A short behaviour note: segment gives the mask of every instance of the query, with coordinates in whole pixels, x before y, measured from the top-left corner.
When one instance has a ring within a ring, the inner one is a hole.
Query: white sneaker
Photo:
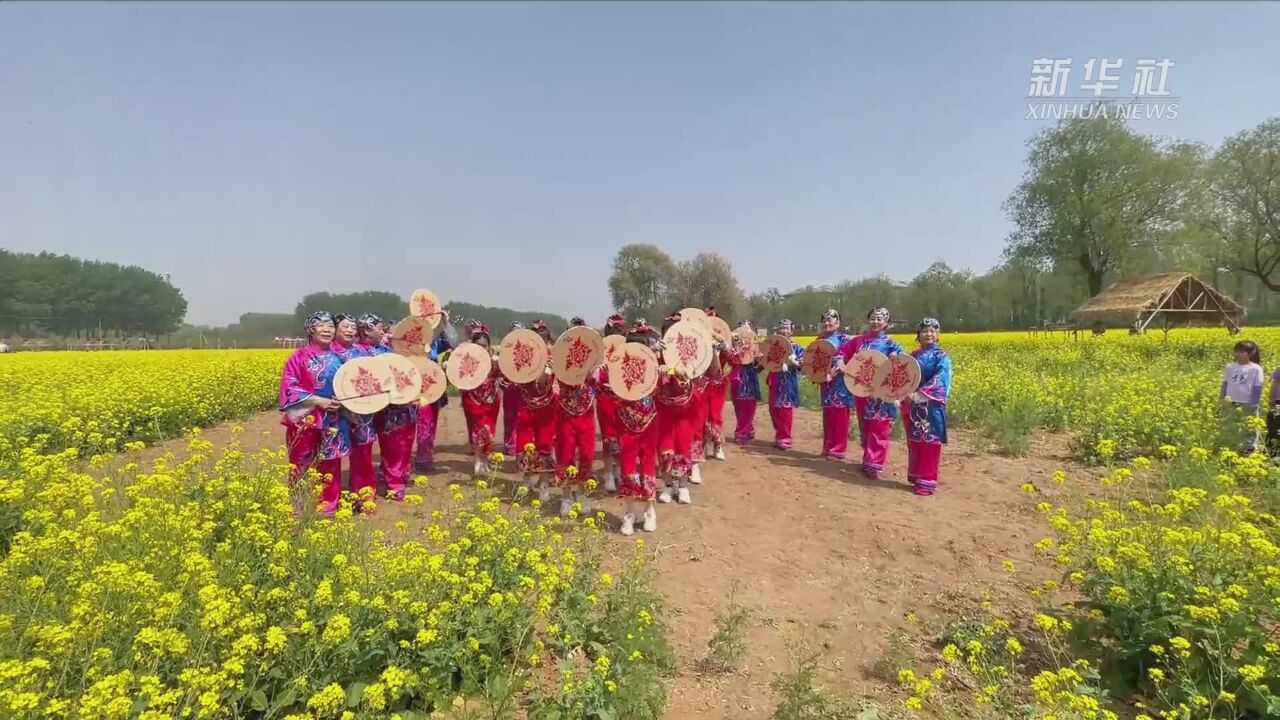
[[[620,529],[620,533],[625,536],[630,536],[634,535],[634,523],[635,519],[633,514],[629,513],[623,516]],[[649,520],[647,512],[646,514],[645,521],[645,528],[648,529]]]
[[[671,493],[669,488],[664,487],[660,492],[658,496],[658,502],[668,504],[672,502],[672,498]]]
[[[602,486],[604,491],[608,493],[616,493],[617,489],[617,481],[614,473],[612,469],[605,473]]]
[[[700,485],[703,481],[700,472],[700,464],[693,464],[690,476],[689,477],[689,482],[696,485]]]
[[[563,498],[561,501],[559,514],[563,517],[568,516],[572,509],[574,502],[571,498]]]
[[[551,497],[550,490],[544,486],[537,487],[537,495],[539,500],[544,504],[548,503]]]
[[[473,476],[481,476],[485,474],[486,467],[484,461],[478,459],[474,461],[473,470]]]
[[[646,509],[643,518],[643,530],[647,532],[654,532],[657,528],[656,511],[652,506]]]
[[[678,489],[677,499],[679,504],[691,504],[691,494],[688,488],[682,487]]]
[[[723,461],[726,459],[723,447],[716,447],[714,454],[714,459],[721,461]]]

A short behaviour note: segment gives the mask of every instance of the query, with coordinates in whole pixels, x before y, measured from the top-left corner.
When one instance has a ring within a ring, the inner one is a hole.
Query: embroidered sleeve
[[[951,382],[952,365],[950,356],[945,353],[939,353],[934,360],[938,365],[937,370],[927,383],[922,385],[918,392],[930,399],[945,404],[948,399]]]
[[[311,384],[310,378],[306,376],[307,370],[301,354],[295,354],[290,356],[284,365],[281,382],[279,400],[279,407],[282,411],[311,399],[313,394],[310,388]]]

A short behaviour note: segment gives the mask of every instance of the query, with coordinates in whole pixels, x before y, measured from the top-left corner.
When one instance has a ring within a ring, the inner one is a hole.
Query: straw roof
[[[1078,326],[1095,326],[1100,323],[1106,326],[1125,327],[1138,323],[1145,327],[1157,314],[1164,315],[1162,321],[1171,325],[1204,324],[1238,326],[1246,314],[1245,308],[1207,283],[1189,273],[1171,272],[1116,282],[1072,312],[1071,319]]]

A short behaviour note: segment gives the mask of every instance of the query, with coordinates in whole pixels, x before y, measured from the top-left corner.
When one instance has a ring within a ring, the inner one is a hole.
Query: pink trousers
[[[879,477],[883,472],[887,463],[890,438],[893,421],[889,419],[860,419],[861,441],[863,452],[862,468],[865,473],[873,477]]]
[[[373,458],[373,442],[353,445],[350,456],[349,483],[349,491],[359,500],[366,499],[363,490],[368,487],[368,498],[372,498],[376,489],[376,479]]]
[[[846,456],[850,418],[850,408],[842,405],[823,407],[823,455],[830,460],[844,460]]]
[[[286,439],[289,461],[292,466],[290,481],[291,487],[313,466],[320,475],[317,506],[321,513],[331,515],[337,510],[341,487],[341,457],[328,460],[318,460],[318,454],[321,443],[321,430],[314,428],[296,428],[292,426],[286,426]]]
[[[733,403],[736,421],[734,436],[735,443],[742,444],[754,439],[755,435],[754,421],[758,403],[756,399],[738,399],[734,398]]]
[[[890,437],[893,423],[892,419],[868,419],[864,418],[865,398],[856,398],[855,402],[863,454],[862,461],[862,471],[870,477],[877,478],[883,473],[887,461]]]
[[[792,433],[794,413],[794,407],[775,407],[771,405],[769,411],[775,435],[775,446],[780,449],[788,450],[792,448]]]
[[[439,407],[434,404],[419,407],[416,428],[416,434],[417,448],[414,460],[419,469],[428,472],[434,471],[434,447],[437,431]]]
[[[393,430],[380,432],[378,436],[382,475],[386,488],[386,496],[394,500],[402,500],[408,483],[415,437],[417,428],[414,424],[407,423]]]
[[[908,441],[908,478],[915,487],[917,494],[930,495],[936,491],[942,446],[940,443],[929,443],[917,441]]]

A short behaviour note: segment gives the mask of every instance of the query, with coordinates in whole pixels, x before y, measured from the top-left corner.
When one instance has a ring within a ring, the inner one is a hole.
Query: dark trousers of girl
[[[1269,456],[1273,458],[1280,458],[1280,402],[1272,405],[1266,416],[1266,450]]]

